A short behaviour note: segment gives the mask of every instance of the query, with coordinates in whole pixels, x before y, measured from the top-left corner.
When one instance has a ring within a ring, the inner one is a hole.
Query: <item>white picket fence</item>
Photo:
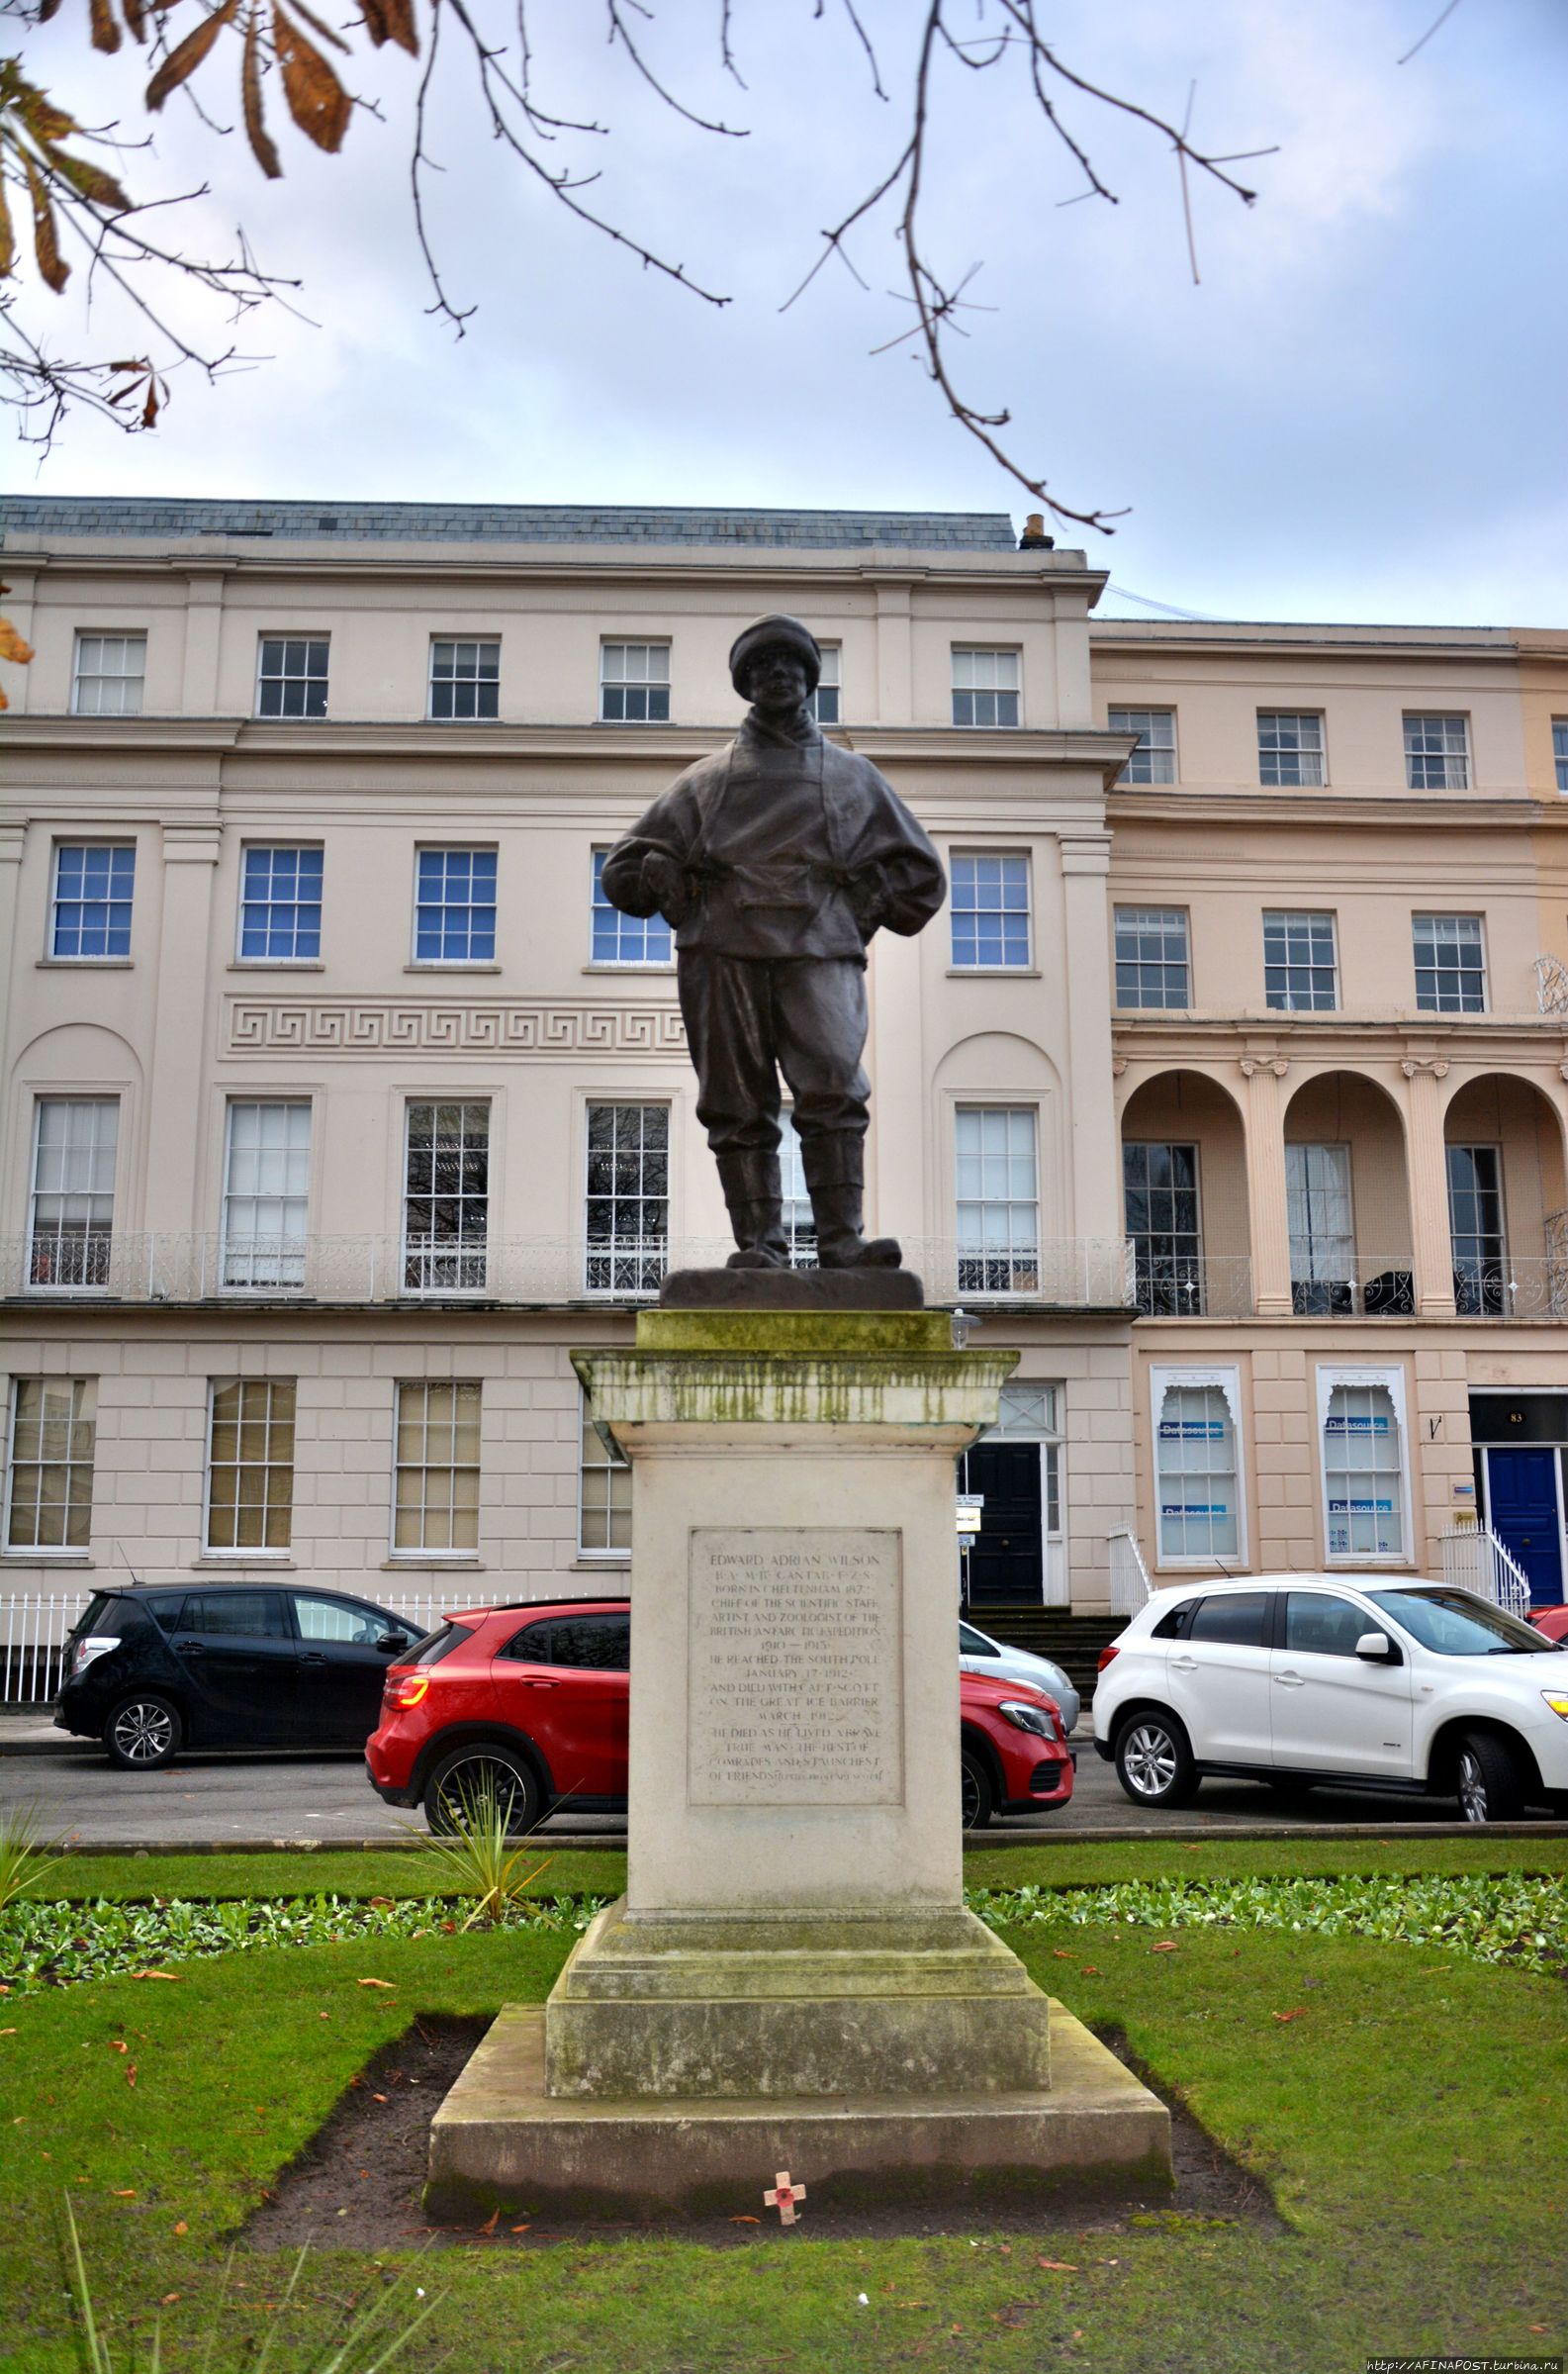
[[[1443,1578],[1448,1584],[1471,1590],[1521,1619],[1527,1617],[1532,1598],[1528,1579],[1506,1546],[1484,1525],[1450,1527],[1441,1536]]]
[[[0,1600],[0,1705],[39,1706],[51,1700],[59,1688],[65,1642],[93,1594],[80,1588],[46,1593],[20,1593]],[[396,1594],[376,1598],[374,1603],[410,1623],[421,1633],[432,1630],[440,1617],[452,1610],[485,1604],[483,1595],[473,1590]]]
[[[1129,1618],[1148,1602],[1153,1590],[1137,1537],[1128,1529],[1116,1529],[1109,1534],[1110,1593],[1112,1613]]]

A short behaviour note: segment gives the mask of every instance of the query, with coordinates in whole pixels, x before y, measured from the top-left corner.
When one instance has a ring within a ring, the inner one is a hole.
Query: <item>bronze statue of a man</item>
[[[610,852],[601,874],[605,898],[632,916],[662,912],[677,932],[679,997],[699,1086],[697,1111],[714,1152],[737,1245],[730,1267],[771,1268],[787,1265],[780,1173],[780,1072],[789,1088],[823,1268],[899,1265],[897,1241],[862,1236],[864,1154],[870,1085],[860,1062],[868,1029],[865,948],[879,927],[913,936],[938,912],[947,889],[942,863],[926,834],[869,759],[824,741],[808,706],[822,665],[818,642],[798,619],[771,615],[744,630],[729,653],[733,685],[752,706],[734,742],[687,770]]]

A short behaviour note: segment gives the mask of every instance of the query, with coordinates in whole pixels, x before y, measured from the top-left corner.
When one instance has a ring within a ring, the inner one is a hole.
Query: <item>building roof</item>
[[[0,532],[13,544],[34,536],[101,537],[206,535],[310,539],[427,541],[820,549],[873,547],[994,553],[1016,550],[1016,532],[1007,513],[893,512],[737,508],[411,503],[137,498],[6,496],[0,499]]]

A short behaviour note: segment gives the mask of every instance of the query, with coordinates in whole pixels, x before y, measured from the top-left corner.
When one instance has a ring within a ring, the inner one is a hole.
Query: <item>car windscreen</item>
[[[994,1658],[1000,1656],[1000,1650],[992,1641],[960,1620],[960,1643],[961,1655]]]
[[[1499,1656],[1528,1654],[1562,1654],[1560,1647],[1545,1640],[1539,1632],[1475,1595],[1456,1588],[1422,1590],[1392,1588],[1367,1591],[1367,1597],[1392,1617],[1424,1648],[1447,1656]]]

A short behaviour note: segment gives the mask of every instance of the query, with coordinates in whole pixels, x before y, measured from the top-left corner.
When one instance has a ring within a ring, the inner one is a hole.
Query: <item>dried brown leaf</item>
[[[413,55],[418,54],[418,39],[411,0],[362,0],[363,16],[373,44],[380,46],[391,39]]]
[[[79,130],[73,117],[49,101],[42,90],[27,84],[19,84],[14,104],[25,126],[42,146],[50,146]]]
[[[257,19],[253,9],[246,22],[241,83],[243,121],[251,149],[267,178],[282,178],[282,169],[275,144],[265,130],[260,75]]]
[[[139,44],[145,42],[145,14],[140,0],[122,0],[123,11],[128,25],[136,41]]]
[[[108,0],[89,0],[92,47],[99,50],[112,53],[121,47],[121,31]]]
[[[36,20],[40,25],[48,22],[58,11],[62,0],[42,0],[38,7]]]
[[[32,159],[25,156],[24,161],[33,212],[35,252],[39,270],[46,283],[57,294],[63,292],[70,270],[59,254],[57,230],[51,200]]]
[[[49,162],[80,196],[95,205],[120,211],[128,210],[132,204],[120,183],[109,173],[91,161],[67,155],[62,151],[51,151]]]
[[[296,125],[321,148],[334,154],[342,143],[352,106],[332,67],[277,6],[273,8],[273,43],[282,73],[286,101]]]
[[[158,382],[155,375],[149,372],[147,380],[147,392],[141,415],[141,427],[149,429],[155,426],[159,410]]]
[[[16,244],[14,227],[5,191],[4,179],[0,177],[0,280],[9,277],[13,271],[16,259]]]
[[[302,0],[291,0],[295,11],[323,40],[345,55],[351,54],[350,46]]]
[[[148,111],[157,112],[171,92],[183,84],[209,54],[224,27],[233,21],[239,0],[224,0],[224,5],[208,16],[170,51],[149,80],[145,96]]]

